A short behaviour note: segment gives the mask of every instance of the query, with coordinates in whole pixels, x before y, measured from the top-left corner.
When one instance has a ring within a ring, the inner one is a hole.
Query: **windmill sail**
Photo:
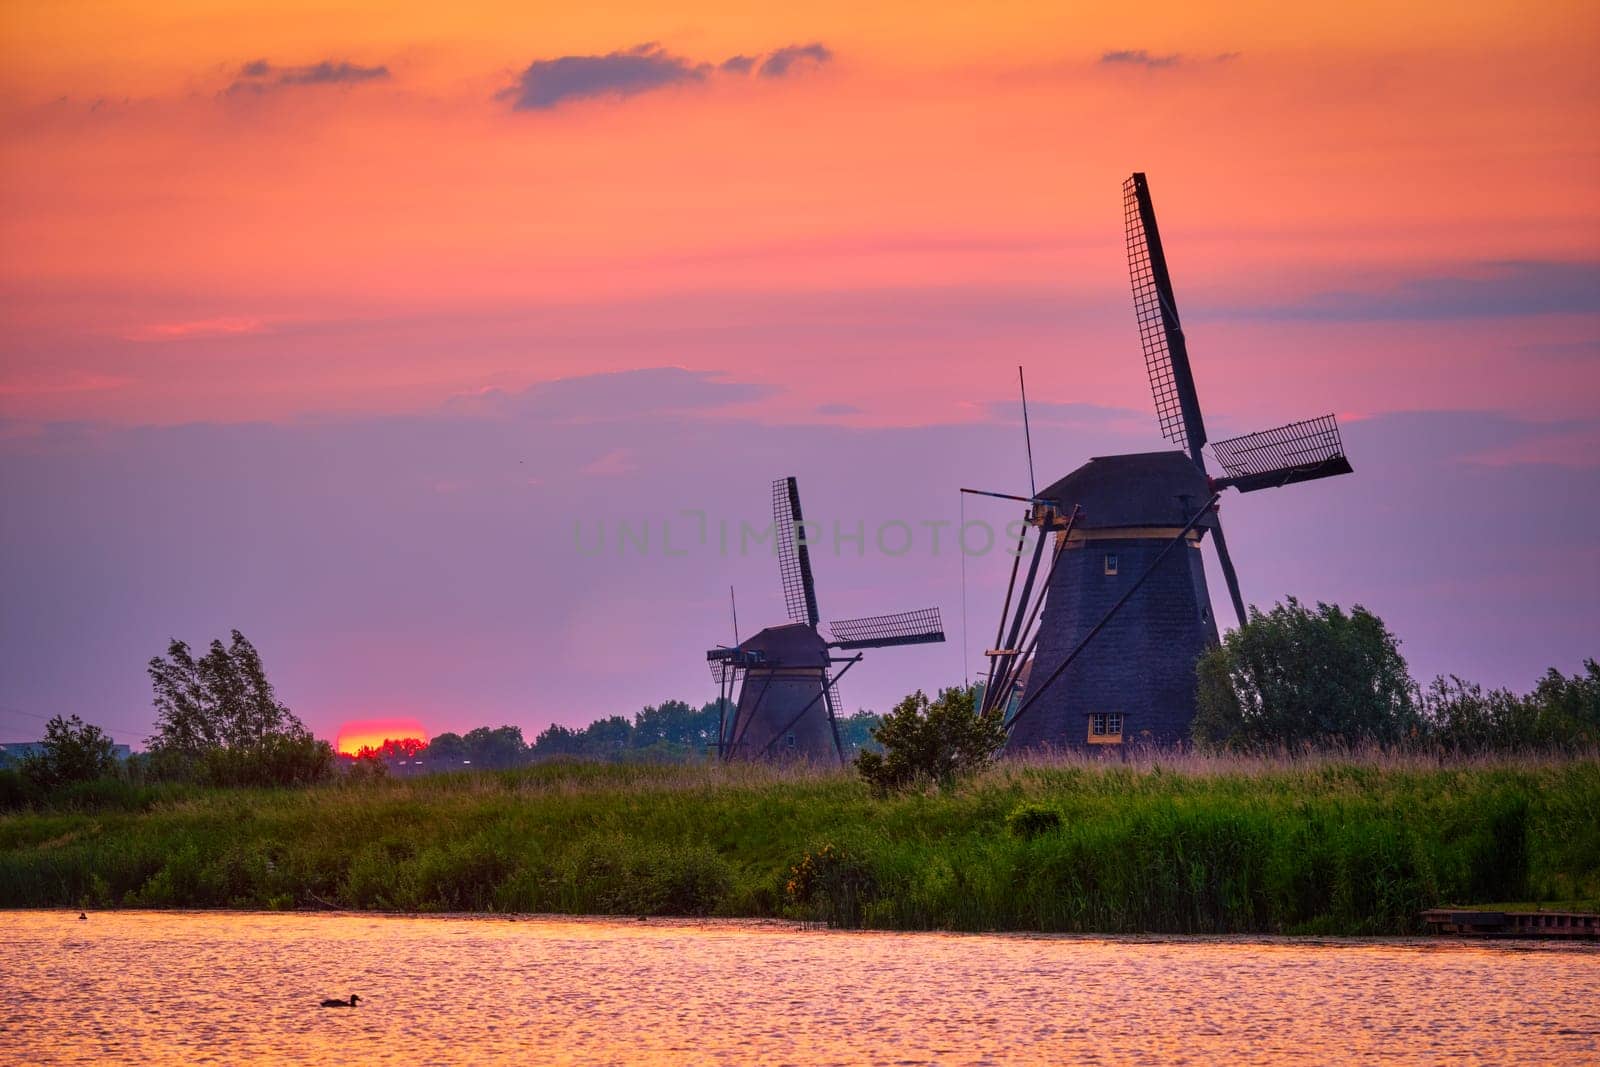
[[[1127,251],[1138,330],[1163,438],[1185,450],[1204,469],[1200,450],[1207,440],[1167,266],[1145,174],[1135,172],[1123,186]]]
[[[837,679],[841,672],[834,673],[827,678],[824,690],[824,699],[826,706],[826,711],[833,739],[835,751],[842,763],[845,759],[843,743],[839,728],[839,722],[844,716],[842,699],[839,694]]]
[[[815,590],[796,479],[789,477],[773,482],[773,508],[780,573],[787,613],[791,621],[815,627],[819,620]]]
[[[1213,454],[1227,473],[1225,484],[1247,492],[1353,472],[1344,452],[1336,418],[1332,414],[1212,443]]]
[[[829,645],[844,650],[939,642],[945,639],[939,611],[937,607],[896,614],[875,616],[831,622],[828,627],[834,639]]]

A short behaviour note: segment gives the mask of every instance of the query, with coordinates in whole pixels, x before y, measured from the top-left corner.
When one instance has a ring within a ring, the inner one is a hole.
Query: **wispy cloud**
[[[592,476],[617,477],[631,474],[638,470],[638,465],[634,460],[632,450],[625,448],[615,448],[578,469],[581,474]]]
[[[767,56],[762,62],[757,72],[760,77],[773,78],[787,76],[792,70],[809,65],[822,65],[832,61],[833,53],[818,41],[804,45],[793,45],[778,49]]]
[[[74,373],[64,375],[0,379],[0,397],[29,397],[71,393],[96,392],[122,388],[133,383],[131,378],[89,373]]]
[[[1535,357],[1553,361],[1600,362],[1600,339],[1587,339],[1576,341],[1546,342],[1532,342],[1516,346],[1517,351]]]
[[[220,337],[262,333],[267,331],[267,325],[263,320],[253,317],[216,317],[212,318],[174,322],[142,324],[123,331],[122,336],[125,340],[145,342],[164,341],[211,337]]]
[[[1034,423],[1090,428],[1104,427],[1133,420],[1141,420],[1147,417],[1142,413],[1131,409],[1080,402],[1052,402],[1035,400],[1029,404],[1029,417]],[[989,415],[993,420],[1001,422],[1021,422],[1021,406],[1014,400],[993,401],[988,404]]]
[[[1529,435],[1524,439],[1489,448],[1466,457],[1466,462],[1493,467],[1511,467],[1532,464],[1591,470],[1600,467],[1600,421],[1588,420],[1566,420],[1548,425],[1531,427]]]
[[[1162,68],[1176,66],[1181,60],[1181,55],[1177,53],[1162,55],[1154,55],[1143,49],[1110,51],[1102,54],[1099,63],[1109,65],[1133,65],[1151,68]]]
[[[487,388],[453,398],[449,407],[459,413],[530,415],[591,421],[634,418],[645,414],[682,413],[725,407],[764,399],[780,391],[776,386],[729,380],[718,372],[689,370],[681,367],[655,367],[550,380],[513,392]]]
[[[535,60],[519,75],[516,82],[495,95],[497,99],[510,101],[514,111],[548,111],[574,101],[601,98],[623,99],[658,90],[699,83],[715,74],[745,78],[753,72],[761,78],[778,78],[832,61],[832,52],[820,43],[786,46],[765,55],[735,55],[715,64],[670,53],[658,43],[652,42],[600,55],[570,55]]]
[[[227,91],[231,93],[251,92],[258,93],[280,88],[361,83],[387,79],[391,76],[387,66],[364,66],[346,61],[325,60],[314,64],[295,66],[277,66],[262,58],[243,65]]]
[[[1600,312],[1600,261],[1495,261],[1465,266],[1455,272],[1399,279],[1390,286],[1363,291],[1328,291],[1284,303],[1215,310],[1240,317],[1269,319],[1347,321],[1437,320],[1563,314],[1592,314]]]
[[[1168,69],[1183,65],[1202,63],[1225,63],[1239,58],[1241,52],[1231,51],[1204,57],[1194,57],[1179,53],[1153,54],[1144,49],[1110,50],[1102,54],[1099,60],[1100,65],[1142,67],[1148,69]]]

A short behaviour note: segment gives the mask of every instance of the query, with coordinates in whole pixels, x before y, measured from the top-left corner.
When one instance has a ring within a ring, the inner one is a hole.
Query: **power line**
[[[17,715],[45,722],[57,717],[53,715],[44,715],[9,706],[0,706],[0,715]],[[123,723],[108,722],[102,720],[90,722],[90,724],[130,734],[141,734],[145,727],[135,728]]]

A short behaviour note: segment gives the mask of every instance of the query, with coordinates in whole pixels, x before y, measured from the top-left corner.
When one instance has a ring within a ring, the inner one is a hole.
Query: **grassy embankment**
[[[97,808],[0,816],[0,906],[199,906],[775,916],[904,929],[1384,934],[1414,932],[1419,909],[1441,903],[1544,901],[1600,907],[1600,760],[1532,759],[1450,765],[1400,759],[1227,760],[1184,757],[1128,767],[1064,763],[1000,766],[952,791],[874,800],[853,776],[752,768],[551,764],[504,774],[454,775],[287,790],[101,789]]]

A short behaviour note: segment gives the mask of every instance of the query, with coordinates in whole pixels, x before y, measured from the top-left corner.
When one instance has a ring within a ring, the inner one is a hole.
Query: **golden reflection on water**
[[[193,1063],[396,1064],[578,1063],[941,1064],[997,1063],[1110,1064],[1456,1062],[1551,1064],[1600,1063],[1600,951],[1591,946],[1207,939],[1106,939],[829,932],[759,924],[342,915],[123,912],[119,913],[11,912],[0,919],[0,1060],[5,1064]],[[322,997],[360,995],[355,1009],[320,1009]]]

